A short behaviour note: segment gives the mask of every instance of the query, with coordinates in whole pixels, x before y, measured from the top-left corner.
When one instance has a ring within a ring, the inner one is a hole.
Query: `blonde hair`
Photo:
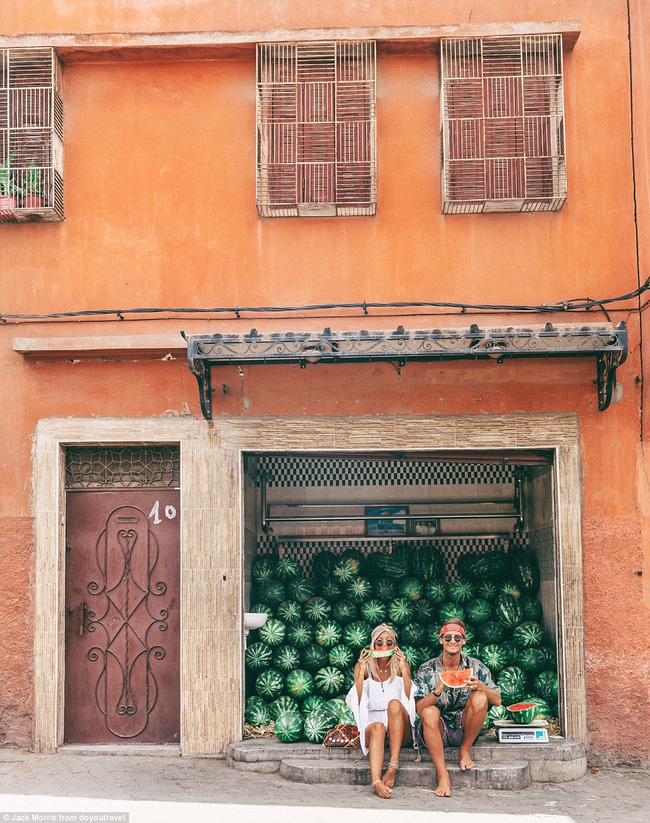
[[[397,645],[397,637],[394,629],[386,624],[382,623],[374,628],[371,634],[370,650],[374,649],[376,639],[384,632],[388,633],[393,638],[396,649]],[[378,658],[370,658],[368,665],[369,672],[373,679],[378,680],[380,675],[379,670]],[[392,681],[398,672],[398,664],[394,654],[390,658],[389,671],[390,669],[390,676],[389,680]]]

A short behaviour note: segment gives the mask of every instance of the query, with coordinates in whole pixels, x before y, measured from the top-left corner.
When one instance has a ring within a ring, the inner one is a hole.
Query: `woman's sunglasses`
[[[442,640],[446,642],[451,642],[452,640],[455,642],[459,642],[464,639],[462,635],[456,634],[452,635],[450,634],[446,634],[442,636]]]
[[[379,639],[375,641],[375,647],[380,648],[384,645],[384,642],[382,639]],[[391,647],[394,645],[394,641],[391,639],[387,639],[385,642],[385,646]]]

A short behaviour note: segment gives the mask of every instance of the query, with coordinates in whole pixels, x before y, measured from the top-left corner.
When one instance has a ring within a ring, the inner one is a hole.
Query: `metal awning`
[[[598,407],[601,411],[607,409],[611,401],[616,369],[627,358],[628,338],[625,322],[620,324],[552,325],[482,329],[476,324],[464,329],[405,330],[401,325],[393,331],[371,331],[333,332],[329,327],[320,332],[259,333],[253,328],[249,334],[184,335],[188,345],[188,365],[198,382],[202,414],[207,419],[212,419],[212,369],[217,366],[279,363],[284,364],[298,363],[302,369],[309,363],[392,362],[399,368],[410,361],[479,360],[492,358],[501,361],[512,358],[593,357],[597,360]]]

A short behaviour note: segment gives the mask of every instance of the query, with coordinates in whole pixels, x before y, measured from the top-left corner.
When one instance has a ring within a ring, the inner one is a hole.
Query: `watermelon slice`
[[[373,658],[383,658],[392,656],[396,650],[394,647],[393,649],[381,650],[382,651],[372,650],[369,651],[369,656]]]
[[[510,705],[507,708],[509,716],[518,724],[529,724],[535,719],[537,714],[538,704],[533,702],[522,702]]]
[[[452,688],[463,688],[466,684],[468,679],[472,674],[472,670],[471,668],[448,671],[438,672],[437,673],[440,679],[445,686]]]

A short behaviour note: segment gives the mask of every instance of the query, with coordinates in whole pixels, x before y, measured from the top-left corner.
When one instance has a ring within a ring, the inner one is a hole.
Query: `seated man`
[[[427,746],[436,770],[438,783],[435,794],[439,796],[450,796],[450,778],[445,762],[444,745],[459,746],[459,767],[464,770],[471,769],[476,765],[471,758],[471,748],[483,726],[489,706],[501,704],[500,690],[492,680],[489,669],[478,659],[462,655],[462,648],[465,643],[465,628],[462,619],[446,622],[441,628],[439,638],[442,645],[442,654],[420,666],[414,684],[415,688],[416,710],[421,719],[418,736]],[[447,688],[440,679],[438,673],[459,669],[471,669],[472,674],[463,688]]]

